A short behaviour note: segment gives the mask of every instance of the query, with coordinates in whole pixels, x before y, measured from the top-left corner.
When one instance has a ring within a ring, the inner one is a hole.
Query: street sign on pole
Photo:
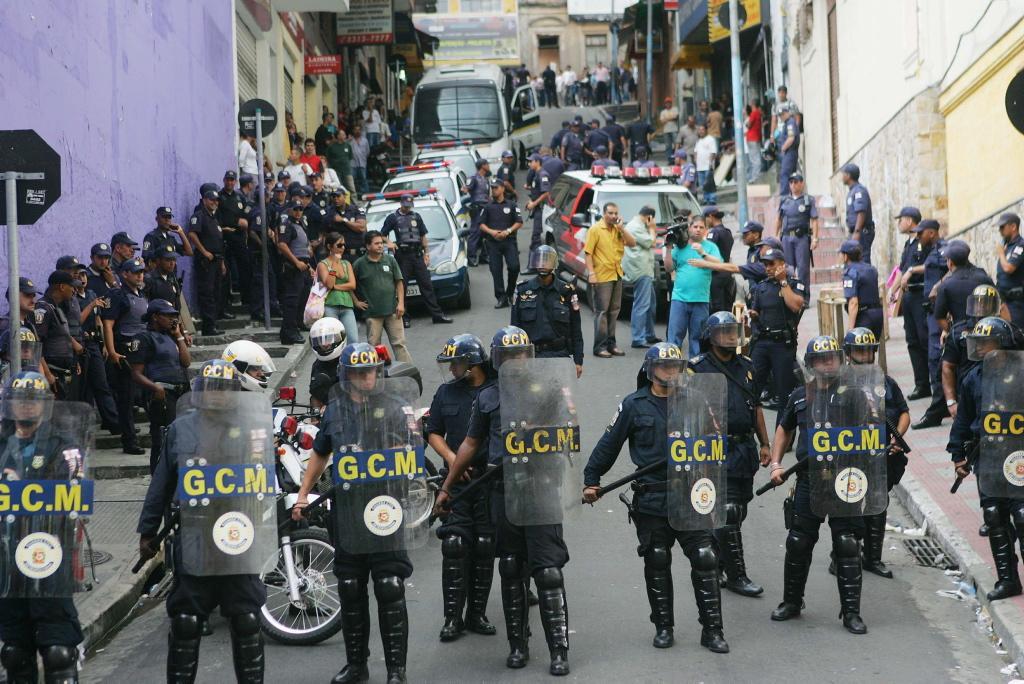
[[[244,102],[239,108],[238,119],[239,128],[243,134],[257,136],[257,111],[259,111],[260,122],[263,136],[269,134],[275,130],[278,120],[277,112],[271,103],[261,99],[255,98]]]
[[[739,30],[730,30],[732,94],[733,99],[736,163],[734,167],[734,174],[737,190],[737,214],[740,227],[744,226],[748,219],[747,182],[747,163],[743,125],[744,106],[739,34]],[[743,23],[740,18],[738,0],[729,0],[728,9],[729,27],[741,27]]]
[[[269,290],[269,258],[267,241],[270,235],[266,212],[266,196],[263,148],[263,136],[272,132],[276,128],[277,120],[276,110],[270,103],[260,99],[252,99],[240,105],[238,119],[241,132],[255,136],[258,170],[257,177],[260,217],[263,232],[260,236],[262,264],[263,311],[265,328],[270,331],[271,325]]]
[[[5,183],[5,203],[0,209],[0,222],[7,223],[8,261],[8,283],[10,315],[9,353],[11,377],[21,371],[20,339],[17,328],[20,320],[19,263],[18,229],[19,221],[27,225],[34,224],[61,195],[60,156],[33,129],[0,131],[0,179]]]

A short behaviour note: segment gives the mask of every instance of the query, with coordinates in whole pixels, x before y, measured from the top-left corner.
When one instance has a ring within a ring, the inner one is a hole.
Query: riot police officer
[[[863,569],[885,578],[892,578],[893,574],[881,559],[883,550],[886,521],[886,511],[863,517],[864,527],[862,563]],[[857,327],[846,332],[843,347],[847,362],[853,365],[871,365],[875,363],[879,342],[873,331],[865,327]],[[894,379],[885,374],[885,409],[887,429],[896,428],[901,436],[905,434],[910,424],[909,409],[901,389]],[[890,491],[902,478],[909,459],[892,439],[886,453],[887,490]]]
[[[859,182],[860,170],[856,164],[848,163],[842,167],[842,180],[847,189],[845,223],[851,239],[856,241],[860,244],[864,263],[871,264],[871,248],[875,233],[875,225],[873,220],[871,199],[866,187]]]
[[[173,210],[169,207],[163,206],[156,209],[156,227],[144,236],[142,248],[142,256],[150,266],[162,251],[164,247],[170,245],[177,254],[190,257],[194,255],[193,248],[181,226],[173,223]]]
[[[1021,412],[1020,389],[1005,382],[1007,377],[1019,377],[1023,368],[1018,353],[999,353],[1014,348],[1011,324],[997,317],[987,317],[979,320],[966,336],[967,356],[977,364],[963,378],[958,405],[946,449],[950,454],[958,478],[965,478],[973,469],[979,478],[980,503],[998,579],[986,599],[993,601],[1020,595],[1022,590],[1014,547],[1016,541],[1024,554],[1024,500],[1015,495],[1019,487],[1006,471],[1013,456],[1005,449],[1019,449],[1019,438],[1008,437],[1004,445],[981,444],[990,430],[983,425],[982,417],[989,409],[986,395],[1004,412],[1014,415]],[[991,385],[987,393],[983,387]]]
[[[728,440],[727,445],[727,460],[728,474],[726,512],[726,526],[715,531],[721,563],[724,568],[726,577],[725,588],[744,596],[757,596],[763,593],[763,588],[751,581],[746,572],[741,527],[747,515],[747,506],[753,498],[753,479],[759,464],[766,465],[770,456],[769,438],[755,385],[752,360],[735,351],[741,344],[741,328],[737,319],[728,311],[720,311],[709,316],[702,330],[701,341],[708,350],[689,360],[689,373],[720,373],[727,381]],[[755,449],[755,435],[759,446]]]
[[[1024,269],[1019,268],[1024,261],[1024,240],[1020,233],[1020,218],[1016,213],[1008,212],[999,217],[998,224],[1000,235],[1003,241],[1002,249],[998,251],[997,283],[1000,293],[1010,312],[1013,325],[1024,326]]]
[[[505,186],[496,180],[491,186],[492,200],[483,208],[479,228],[483,236],[484,245],[489,257],[494,293],[496,301],[495,308],[508,308],[510,303],[520,270],[519,255],[516,234],[523,225],[522,217],[514,200],[505,198]],[[507,283],[503,279],[502,267],[504,263],[507,269]]]
[[[479,159],[475,162],[477,173],[468,180],[466,188],[470,196],[471,218],[470,232],[467,243],[469,265],[474,267],[481,263],[486,263],[486,252],[482,253],[481,235],[479,229],[483,208],[490,199],[490,171],[489,162],[485,159]]]
[[[477,486],[474,491],[454,502],[449,513],[436,533],[442,544],[442,583],[444,622],[440,635],[443,642],[456,640],[466,630],[485,635],[494,635],[496,630],[485,615],[493,576],[495,549],[495,532],[490,517],[490,492],[482,486]],[[466,434],[468,425],[465,416],[470,415],[473,404],[482,389],[495,381],[490,371],[488,353],[481,340],[474,335],[461,334],[448,339],[437,357],[442,382],[433,398],[426,428],[428,444],[444,459],[446,475]],[[480,477],[486,470],[486,448],[469,469],[470,477]],[[464,486],[456,483],[451,490],[456,496]]]
[[[866,327],[872,330],[877,338],[881,339],[884,319],[879,292],[877,269],[862,260],[861,244],[854,240],[848,240],[843,242],[839,250],[844,260],[843,284],[847,317],[847,329],[858,327]]]
[[[158,552],[152,545],[162,521],[177,517],[179,526],[171,555],[175,569],[173,586],[165,604],[170,621],[166,675],[169,682],[195,682],[203,625],[217,606],[229,622],[234,669],[238,683],[262,684],[264,671],[264,649],[259,616],[266,599],[266,589],[257,572],[275,540],[262,517],[273,509],[265,490],[254,490],[245,495],[220,492],[199,510],[185,492],[177,494],[180,470],[189,469],[189,482],[204,477],[195,460],[230,471],[241,482],[272,463],[270,438],[273,430],[269,402],[242,392],[237,371],[231,364],[218,358],[206,362],[193,383],[190,404],[194,408],[178,416],[167,430],[164,456],[158,461],[138,522],[140,558],[147,560]],[[243,534],[248,541],[240,545],[234,538]],[[232,518],[217,515],[220,508]]]
[[[68,318],[63,307],[73,298],[74,280],[70,274],[62,270],[57,270],[49,275],[47,292],[36,303],[34,318],[36,332],[42,344],[42,353],[49,369],[56,379],[55,391],[58,399],[71,400],[78,400],[81,371],[78,365],[78,356],[85,351],[79,341],[72,337]]]
[[[576,367],[577,377],[582,375],[584,350],[581,326],[579,296],[574,284],[566,282],[555,276],[558,260],[557,252],[550,246],[542,245],[531,251],[527,270],[536,273],[534,277],[517,285],[512,303],[510,324],[524,329],[532,340],[536,354],[539,358],[554,357],[571,357]]]
[[[504,186],[506,196],[514,202],[518,199],[515,187],[515,154],[509,150],[504,150],[501,155],[501,164],[495,174],[495,179]]]
[[[674,642],[673,585],[671,571],[671,547],[678,542],[691,564],[691,577],[701,625],[701,645],[716,653],[730,652],[723,631],[717,556],[711,531],[679,531],[670,526],[667,497],[666,471],[641,476],[632,489],[637,493],[630,511],[630,517],[636,526],[639,543],[637,552],[644,560],[644,575],[656,633],[653,642],[654,648],[670,648]],[[584,502],[593,503],[600,495],[600,477],[614,465],[624,443],[628,441],[630,458],[637,468],[668,460],[668,397],[685,365],[684,355],[676,345],[661,341],[645,351],[643,386],[623,399],[605,432],[592,452],[584,472]]]
[[[277,248],[282,257],[283,267],[280,282],[280,303],[282,311],[282,321],[280,336],[282,344],[300,344],[304,341],[299,331],[306,299],[311,285],[312,258],[309,241],[305,228],[303,214],[304,206],[294,199],[288,207],[288,218],[282,225],[278,237]]]
[[[927,329],[927,315],[922,306],[925,299],[924,286],[924,261],[934,247],[934,239],[927,242],[921,239],[921,215],[917,207],[903,207],[897,216],[901,232],[908,232],[912,234],[905,242],[899,266],[902,275],[899,286],[902,291],[901,307],[908,352],[914,375],[914,389],[906,399],[913,400],[931,396],[931,385],[928,378]],[[928,231],[931,238],[937,236],[937,232]]]
[[[934,314],[934,305],[937,294],[936,287],[948,272],[948,260],[944,254],[946,247],[946,242],[938,237],[938,222],[930,223],[925,230],[920,230],[919,237],[923,242],[930,240],[934,247],[925,259],[923,271],[924,281],[922,308],[927,316],[929,378],[931,387],[931,402],[921,419],[912,425],[912,429],[921,429],[939,425],[950,413],[941,391],[941,335],[942,331]]]
[[[181,290],[181,284],[177,277],[177,262],[178,252],[171,244],[165,244],[152,252],[151,258],[155,266],[144,278],[144,293],[147,300],[161,299],[170,302],[177,307],[179,305]]]
[[[526,209],[533,224],[532,229],[530,247],[531,252],[543,243],[542,206],[548,199],[552,181],[550,175],[543,165],[544,161],[540,154],[534,153],[529,156],[529,165],[532,177],[529,183],[529,200],[526,205]]]
[[[199,313],[203,335],[213,335],[224,334],[216,325],[221,308],[221,294],[226,268],[224,261],[225,247],[224,237],[217,216],[220,198],[216,190],[208,190],[203,193],[201,204],[189,219],[189,237],[197,254],[193,262]]]
[[[810,568],[813,549],[818,540],[819,528],[824,519],[813,512],[811,505],[811,482],[807,470],[801,470],[798,475],[788,527],[785,558],[783,600],[770,616],[773,621],[786,621],[797,617],[802,613],[805,587]],[[862,517],[839,517],[828,515],[828,522],[831,529],[833,554],[836,560],[837,579],[843,625],[852,634],[864,634],[868,630],[860,615],[862,575],[858,538],[863,533]],[[808,461],[809,433],[817,421],[826,420],[827,416],[813,416],[806,385],[794,389],[781,413],[773,442],[770,464],[772,482],[777,486],[782,484],[784,468],[781,461],[795,433],[799,430],[796,452],[797,461]],[[843,359],[843,353],[837,341],[832,336],[817,336],[808,341],[804,361],[814,374],[815,392],[833,396]]]
[[[37,653],[42,659],[46,682],[78,683],[77,647],[84,639],[72,593],[77,589],[75,575],[83,570],[78,560],[85,551],[74,548],[81,531],[67,513],[19,515],[14,506],[0,521],[0,594],[0,662],[11,684],[33,684],[38,681]],[[52,494],[54,481],[80,480],[85,476],[87,419],[91,419],[91,407],[66,401],[59,404],[60,422],[54,420],[54,399],[47,380],[35,370],[23,370],[6,382],[0,404],[4,428],[0,434],[0,484],[8,494],[29,486],[37,487],[39,495]],[[42,557],[40,567],[48,567],[47,561],[59,565],[55,571],[38,575],[38,569],[22,558],[22,540],[39,535],[57,544],[55,550],[36,544]],[[81,503],[91,507],[84,494]]]
[[[505,666],[514,669],[526,667],[529,657],[529,641],[527,582],[532,577],[539,591],[541,618],[550,654],[550,672],[554,675],[568,675],[570,670],[568,658],[568,613],[562,569],[570,559],[560,524],[516,525],[507,516],[503,478],[497,478],[491,498],[491,520],[496,529],[498,565],[501,582],[502,603],[510,649]],[[473,405],[465,438],[459,448],[435,503],[435,511],[443,511],[452,495],[452,488],[477,460],[478,451],[485,448],[489,466],[504,465],[507,455],[502,415],[500,383],[496,382],[481,389]],[[491,365],[497,372],[505,360],[533,358],[533,345],[525,331],[512,325],[499,330],[491,340]]]
[[[749,307],[752,324],[752,336],[751,355],[754,368],[754,380],[759,396],[768,386],[770,375],[772,390],[769,395],[782,402],[790,395],[794,382],[793,369],[796,357],[798,323],[805,304],[806,288],[805,284],[787,274],[783,252],[776,249],[770,249],[760,257],[765,270],[766,277],[751,289]]]
[[[122,287],[110,290],[110,306],[101,312],[104,331],[104,339],[109,367],[108,372],[117,407],[123,453],[141,456],[146,451],[138,445],[134,422],[134,385],[126,356],[129,342],[145,330],[146,325],[143,319],[149,306],[142,290],[145,267],[141,257],[123,262],[120,273]]]
[[[431,314],[433,323],[451,323],[452,319],[448,317],[440,307],[433,289],[429,267],[428,229],[421,215],[413,210],[414,202],[411,194],[401,195],[399,209],[385,219],[380,233],[386,237],[393,232],[393,239],[397,246],[396,257],[406,284],[414,278],[420,289],[421,297]],[[482,211],[478,214],[477,229],[478,231]]]
[[[130,365],[132,379],[145,394],[150,422],[151,447],[150,456],[150,473],[154,473],[161,454],[164,429],[174,420],[177,401],[188,389],[187,371],[191,358],[179,320],[177,308],[169,301],[156,298],[149,303],[143,319],[149,326],[127,343],[127,361]]]
[[[336,522],[330,527],[335,547],[334,573],[337,577],[347,664],[332,680],[335,684],[350,684],[367,681],[370,630],[367,583],[372,576],[389,684],[400,684],[406,681],[408,622],[405,594],[405,580],[412,576],[413,566],[406,551],[402,549],[366,553],[345,550],[345,533]],[[383,364],[373,347],[367,343],[355,343],[344,347],[338,368],[339,390],[332,397],[318,433],[292,515],[295,521],[301,520],[301,512],[308,504],[308,497],[336,450],[360,440],[359,431],[365,412],[381,415],[373,420],[393,424],[404,423],[402,404],[381,392]]]
[[[778,208],[777,234],[782,236],[783,249],[787,262],[795,266],[800,280],[805,283],[810,283],[811,251],[817,246],[819,226],[818,214],[815,199],[804,192],[804,179],[801,173],[795,172],[789,175],[788,194],[784,195]]]

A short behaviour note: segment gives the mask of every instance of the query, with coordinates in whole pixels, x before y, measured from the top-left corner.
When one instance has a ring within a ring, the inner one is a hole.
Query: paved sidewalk
[[[995,630],[1012,658],[1024,668],[1024,596],[989,604],[984,595],[993,588],[995,577],[988,540],[977,534],[982,522],[976,480],[973,476],[967,479],[955,495],[948,493],[954,477],[949,455],[945,450],[952,420],[946,419],[940,427],[908,431],[906,439],[912,450],[905,476],[893,492],[914,517],[918,525],[925,527],[964,573],[964,580],[975,585],[978,599],[990,612]],[[889,338],[886,345],[888,372],[907,393],[913,389],[913,374],[906,348],[902,318],[889,319]],[[811,305],[800,324],[800,357],[807,341],[818,332],[817,302],[822,286],[813,286]],[[923,414],[930,400],[922,399],[910,402],[911,418],[916,422]]]

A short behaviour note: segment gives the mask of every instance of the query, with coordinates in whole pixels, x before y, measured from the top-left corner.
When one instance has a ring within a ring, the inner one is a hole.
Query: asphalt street
[[[891,580],[865,575],[862,614],[870,630],[866,636],[851,636],[841,627],[836,581],[827,571],[830,536],[824,526],[807,587],[806,608],[801,618],[787,623],[770,622],[769,613],[781,599],[785,532],[782,517],[782,490],[754,500],[744,529],[749,575],[766,588],[763,597],[751,599],[723,592],[725,634],[733,652],[718,656],[701,648],[687,560],[677,548],[674,554],[676,645],[669,650],[655,650],[636,537],[622,506],[615,498],[581,510],[564,531],[572,558],[565,571],[570,613],[572,681],[598,682],[744,682],[749,681],[866,682],[1004,681],[999,672],[1005,663],[976,624],[971,606],[935,594],[954,587],[941,570],[918,566],[903,547],[901,535],[889,533],[884,558],[897,576]],[[416,570],[406,585],[411,627],[408,671],[411,682],[534,682],[547,680],[547,652],[537,610],[531,609],[533,659],[525,670],[506,670],[504,628],[496,577],[488,615],[498,627],[498,636],[468,635],[451,644],[440,644],[437,634],[442,624],[439,541],[433,538],[428,545],[411,553]],[[153,602],[86,662],[83,682],[154,682],[163,680],[167,625],[164,607]],[[589,357],[592,323],[589,309],[582,309],[587,356],[578,389],[585,457],[625,395],[632,391],[643,351],[632,350],[623,358],[604,360]],[[434,325],[420,312],[408,334],[410,350],[424,375],[426,403],[440,380],[433,359],[449,335],[471,331],[486,340],[508,320],[508,310],[493,310],[489,272],[483,267],[471,269],[474,306],[470,311],[454,313],[455,325]],[[285,647],[268,640],[266,682],[326,682],[345,663],[341,634],[315,647]],[[215,634],[202,640],[199,682],[225,682],[233,679],[227,624],[219,617],[213,620]],[[385,673],[374,608],[370,608],[375,626],[371,646],[371,681],[384,681]],[[543,116],[546,138],[570,111],[550,110]],[[606,481],[633,470],[625,449]],[[304,396],[311,360],[296,370],[295,382]],[[910,522],[910,517],[894,503],[889,512],[890,521]],[[619,321],[619,345],[628,346],[628,321]],[[525,265],[525,237],[518,238]]]

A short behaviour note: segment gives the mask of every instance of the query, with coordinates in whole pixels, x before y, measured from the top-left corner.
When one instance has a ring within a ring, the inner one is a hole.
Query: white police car
[[[468,228],[470,224],[470,215],[468,202],[467,177],[452,161],[443,160],[420,164],[388,168],[387,172],[390,176],[381,189],[381,193],[400,192],[414,192],[434,188],[448,202],[461,228]]]
[[[413,164],[420,164],[438,161],[449,160],[464,173],[467,179],[476,174],[476,162],[483,158],[476,149],[472,147],[473,141],[469,140],[456,140],[420,145]]]
[[[369,202],[365,208],[368,230],[381,230],[387,216],[399,209],[401,195],[414,194],[414,211],[420,214],[426,227],[430,259],[429,270],[434,291],[439,302],[452,302],[456,307],[465,309],[471,306],[466,239],[469,229],[460,227],[447,201],[436,188],[427,188],[414,193],[399,191],[363,195],[362,199]],[[417,301],[421,294],[419,285],[414,278],[406,281],[406,301],[412,303]]]

